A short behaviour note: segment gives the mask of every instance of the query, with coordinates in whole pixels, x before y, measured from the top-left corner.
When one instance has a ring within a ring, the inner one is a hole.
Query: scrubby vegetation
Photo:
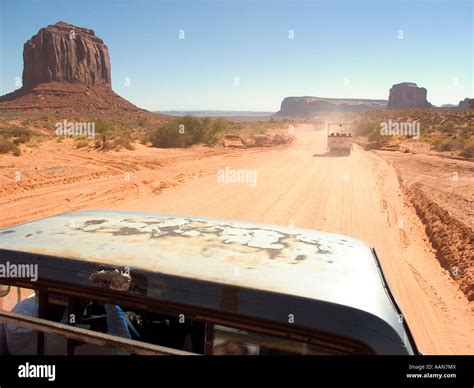
[[[32,136],[32,132],[29,130],[25,128],[17,126],[10,126],[1,130],[0,133],[4,136],[12,138],[15,143],[18,144],[22,144],[28,142]]]
[[[223,135],[238,135],[263,134],[268,130],[274,128],[284,128],[297,123],[286,119],[278,120],[271,119],[267,120],[237,121],[232,121],[222,118],[197,117],[193,116],[186,116],[182,117],[176,117],[156,125],[148,126],[142,132],[140,139],[143,144],[150,144],[155,147],[165,148],[176,147],[188,147],[195,144],[203,144],[209,146],[215,145]]]
[[[7,126],[0,129],[0,154],[11,153],[16,156],[18,156],[22,153],[18,145],[26,143],[32,138],[32,132],[25,128],[17,126]]]
[[[207,117],[201,118],[189,116],[175,118],[155,126],[148,130],[144,131],[141,137],[142,144],[151,143],[152,146],[161,148],[180,147],[187,147],[196,144],[212,145],[216,143],[222,134],[229,129],[229,122],[223,118],[211,119]]]
[[[78,148],[88,147],[89,145],[89,141],[86,137],[82,136],[79,136],[74,139],[74,141],[75,147]]]
[[[230,121],[229,124],[228,134],[264,134],[267,130],[275,128],[287,128],[289,129],[291,125],[295,125],[300,122],[310,122],[303,120],[291,120],[286,118],[278,119],[271,118],[268,120],[240,121]]]
[[[380,134],[380,124],[374,121],[371,121],[367,119],[363,119],[357,122],[356,122],[354,130],[356,135],[361,136],[369,136],[375,134],[375,132],[379,132]]]
[[[268,130],[287,128],[300,122],[302,120],[291,120],[286,118],[244,119],[233,119],[190,116],[174,117],[159,115],[145,115],[133,118],[79,117],[33,116],[20,119],[14,115],[0,117],[0,131],[1,141],[0,152],[20,154],[20,145],[24,144],[30,148],[37,148],[42,141],[51,139],[61,144],[68,136],[55,136],[56,124],[65,121],[79,123],[95,123],[95,137],[92,139],[85,136],[73,137],[75,148],[89,148],[101,151],[106,151],[122,149],[134,150],[133,143],[137,141],[150,146],[163,148],[180,147],[187,147],[197,144],[212,146],[217,144],[225,135],[234,135],[246,137],[266,134]]]
[[[0,154],[12,153],[13,155],[18,156],[21,154],[20,148],[16,145],[13,143],[11,139],[2,135],[0,135]]]
[[[132,142],[134,138],[134,134],[132,129],[125,128],[122,126],[108,119],[99,118],[94,120],[95,126],[95,142],[94,147],[99,150],[107,151],[107,150],[124,148],[130,150],[134,149]]]
[[[471,140],[463,144],[465,145],[460,153],[461,156],[467,158],[474,158],[474,140]]]
[[[441,152],[449,152],[456,155],[468,158],[474,158],[474,111],[470,110],[441,110],[432,109],[426,110],[372,111],[354,114],[350,117],[355,120],[355,135],[366,137],[369,142],[374,142],[384,144],[403,141],[417,141],[409,137],[399,137],[381,136],[380,131],[381,123],[390,120],[393,122],[419,122],[421,135],[419,140],[429,144],[433,150]]]

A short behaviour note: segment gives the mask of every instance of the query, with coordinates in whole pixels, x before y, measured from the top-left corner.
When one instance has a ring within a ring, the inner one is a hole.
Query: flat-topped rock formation
[[[279,116],[305,117],[322,112],[352,112],[365,111],[373,109],[385,109],[388,101],[384,100],[361,99],[325,98],[306,96],[301,97],[287,97],[282,101],[280,111],[276,113]]]
[[[389,93],[389,98],[387,108],[390,109],[406,109],[419,108],[423,109],[430,108],[433,106],[427,101],[427,89],[420,87],[418,87],[416,83],[406,82],[393,85]]]

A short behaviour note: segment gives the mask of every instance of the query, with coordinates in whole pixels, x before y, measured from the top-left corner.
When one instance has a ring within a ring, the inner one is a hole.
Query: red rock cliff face
[[[31,88],[41,83],[56,82],[78,83],[89,86],[100,86],[111,87],[111,68],[109,55],[107,47],[102,40],[95,35],[93,30],[76,27],[66,23],[60,22],[42,29],[34,36],[25,43],[23,55],[24,60],[23,81],[23,88]]]

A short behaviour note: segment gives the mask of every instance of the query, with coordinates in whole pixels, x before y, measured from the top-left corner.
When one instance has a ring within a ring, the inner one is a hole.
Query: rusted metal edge
[[[122,349],[131,353],[142,355],[198,355],[198,354],[161,346],[123,338],[71,326],[61,323],[54,322],[39,318],[27,316],[11,312],[0,310],[0,322],[13,324],[25,328],[27,328],[41,332],[59,335],[72,339],[95,345]]]

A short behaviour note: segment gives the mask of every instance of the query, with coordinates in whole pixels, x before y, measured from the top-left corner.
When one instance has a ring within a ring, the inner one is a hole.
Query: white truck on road
[[[352,132],[346,128],[353,124],[347,123],[327,123],[327,146],[329,153],[340,153],[350,155],[353,147],[353,141]]]

